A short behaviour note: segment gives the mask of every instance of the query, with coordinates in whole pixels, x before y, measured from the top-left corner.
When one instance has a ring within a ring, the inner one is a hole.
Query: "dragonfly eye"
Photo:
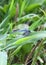
[[[23,35],[28,36],[30,33],[30,31],[28,30],[24,32]]]

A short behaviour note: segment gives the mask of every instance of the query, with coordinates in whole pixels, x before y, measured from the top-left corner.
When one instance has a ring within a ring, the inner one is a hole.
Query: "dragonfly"
[[[29,30],[25,30],[27,29],[22,30],[16,29],[18,30],[13,30],[13,34],[14,33],[22,35],[27,36],[32,32]]]

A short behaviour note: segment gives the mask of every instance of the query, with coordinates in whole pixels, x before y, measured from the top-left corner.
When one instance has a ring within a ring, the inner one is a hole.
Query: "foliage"
[[[46,0],[0,0],[0,65],[46,65],[46,47],[45,49],[46,45]]]

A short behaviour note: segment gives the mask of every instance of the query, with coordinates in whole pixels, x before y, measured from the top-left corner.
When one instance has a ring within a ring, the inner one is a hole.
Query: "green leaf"
[[[40,7],[44,2],[44,0],[31,0],[28,6],[26,7],[25,11],[28,12],[29,12],[35,9],[36,8]],[[28,2],[28,1],[27,0],[27,2]]]
[[[9,15],[1,22],[0,27],[0,28],[4,26],[5,26],[5,25],[9,19]]]
[[[19,16],[20,18],[25,8],[25,6],[26,0],[24,0],[22,3],[19,14]]]
[[[32,19],[36,17],[37,18],[39,18],[39,16],[35,14],[30,14],[26,15],[22,17],[17,18],[17,22],[19,23],[19,21],[23,22],[24,20],[24,23],[27,19],[28,20]]]
[[[18,40],[14,42],[12,42],[8,44],[7,45],[4,49],[8,49],[7,50],[18,47],[18,46],[22,45],[22,46],[30,42],[33,42],[41,39],[46,37],[46,31],[41,31],[43,32],[38,31],[40,32],[34,32],[34,34],[32,34],[32,35],[27,37],[21,38]]]
[[[10,13],[14,5],[14,0],[11,0],[10,9],[9,7],[9,11]]]
[[[10,56],[13,56],[17,54],[20,50],[22,46],[19,46],[19,48],[18,46],[16,50],[12,52]]]
[[[36,4],[32,4],[31,6],[31,4],[26,8],[25,9],[25,10],[27,13],[35,9],[36,8],[40,7],[42,5]]]
[[[44,4],[42,3],[46,0],[31,0],[31,2],[30,4],[38,3],[36,4],[40,3],[38,4]]]
[[[46,22],[44,20],[46,17],[43,17],[43,16],[37,21],[36,21],[33,23],[32,24],[29,28],[30,30],[34,30],[43,23]]]

